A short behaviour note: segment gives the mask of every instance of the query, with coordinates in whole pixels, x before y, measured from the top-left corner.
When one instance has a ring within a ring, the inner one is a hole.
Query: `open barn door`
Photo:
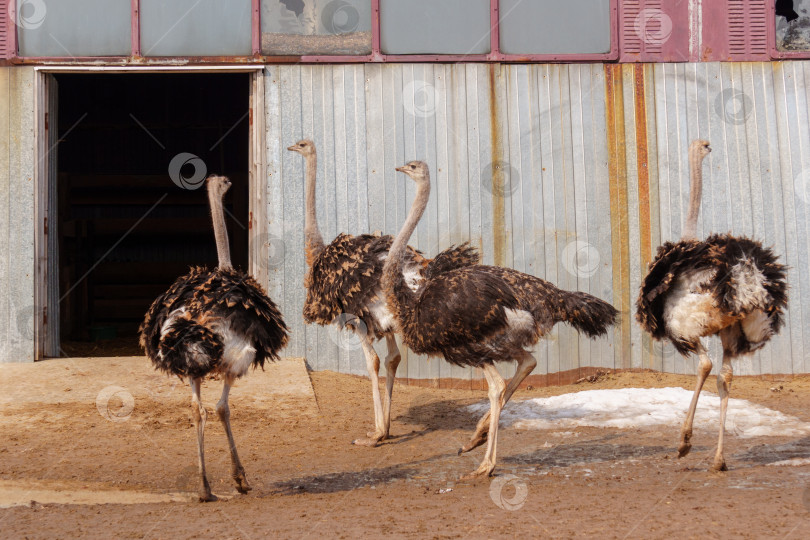
[[[35,215],[36,233],[34,238],[35,250],[35,281],[33,318],[32,322],[35,348],[34,360],[59,356],[59,272],[57,214],[58,144],[59,140],[58,127],[58,83],[54,75],[47,73],[39,73],[37,79],[37,134],[36,138],[38,147],[37,174],[35,189]]]

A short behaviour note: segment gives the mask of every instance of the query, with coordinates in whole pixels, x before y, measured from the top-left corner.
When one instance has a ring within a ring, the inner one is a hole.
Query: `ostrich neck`
[[[402,277],[405,256],[408,242],[424,212],[428,202],[430,190],[429,177],[423,182],[418,185],[416,197],[403,226],[393,242],[383,269],[383,290],[390,295]],[[395,293],[392,297],[399,297]]]
[[[223,197],[217,197],[213,190],[209,190],[209,200],[217,248],[218,258],[218,268],[223,269],[228,269],[232,268],[228,238],[223,206]]]
[[[690,198],[688,212],[683,234],[681,239],[696,239],[697,223],[700,209],[702,194],[702,164],[703,158],[698,151],[690,152],[689,160],[690,176]]]
[[[318,227],[316,208],[316,182],[317,160],[315,152],[305,157],[306,167],[306,184],[305,203],[306,207],[305,218],[305,234],[306,250],[308,255],[308,259],[314,259],[324,248],[324,242]]]

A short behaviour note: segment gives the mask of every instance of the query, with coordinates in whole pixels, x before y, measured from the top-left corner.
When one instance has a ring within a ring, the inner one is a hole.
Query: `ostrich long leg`
[[[383,437],[384,433],[383,420],[383,410],[379,386],[379,373],[380,360],[368,336],[361,336],[361,343],[366,359],[367,367],[371,381],[372,387],[372,393],[375,423],[375,431],[364,438],[355,439],[352,444],[375,447]]]
[[[470,479],[482,476],[490,476],[495,467],[497,452],[497,445],[498,427],[506,385],[494,365],[490,364],[486,364],[483,368],[488,386],[488,394],[490,402],[490,415],[489,434],[487,442],[487,447],[484,458],[478,468],[470,474],[463,477],[463,479]]]
[[[240,493],[245,494],[252,489],[246,478],[245,472],[238,455],[230,423],[230,410],[228,402],[228,398],[231,385],[231,381],[226,380],[223,386],[222,396],[216,406],[216,412],[225,430],[229,445],[232,465],[232,477],[237,484],[237,489]]]
[[[204,455],[204,429],[207,417],[206,411],[201,402],[200,393],[201,379],[195,378],[190,380],[192,392],[192,413],[194,420],[197,434],[198,448],[198,462],[201,481],[199,496],[201,502],[214,501],[218,499],[212,494],[206,475]]]
[[[724,434],[724,430],[728,404],[729,393],[733,377],[733,371],[731,363],[731,359],[728,353],[724,353],[723,361],[721,369],[717,377],[717,383],[718,393],[721,399],[720,425],[719,430],[718,444],[713,464],[712,469],[716,471],[723,471],[727,470],[726,464],[723,456]]]
[[[517,369],[515,374],[510,380],[505,390],[501,407],[505,406],[522,381],[529,375],[536,365],[536,360],[530,352],[523,351],[523,354],[517,358]],[[489,428],[490,414],[488,410],[477,423],[476,430],[469,442],[458,451],[459,455],[476,448],[488,440],[487,433]]]
[[[683,457],[688,454],[691,448],[692,427],[697,403],[703,386],[712,368],[712,363],[702,343],[700,343],[698,353],[700,360],[698,368],[696,387],[681,431],[680,442],[678,449],[678,458]]]
[[[392,397],[393,387],[396,376],[398,366],[401,360],[401,355],[394,336],[392,335],[387,335],[386,340],[388,351],[385,363],[386,369],[386,398],[383,404],[384,426],[384,433],[383,438],[387,438],[390,430],[390,421]]]

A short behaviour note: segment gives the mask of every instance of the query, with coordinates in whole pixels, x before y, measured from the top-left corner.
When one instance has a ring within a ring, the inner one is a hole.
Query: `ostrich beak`
[[[395,170],[399,172],[405,172],[404,170],[404,166],[400,167],[397,167]]]
[[[296,147],[294,145],[286,148],[288,149],[286,150],[292,151],[296,151]]]

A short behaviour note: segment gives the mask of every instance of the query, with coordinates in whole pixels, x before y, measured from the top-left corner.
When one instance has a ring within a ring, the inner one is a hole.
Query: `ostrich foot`
[[[487,477],[491,476],[493,471],[496,465],[485,460],[481,464],[476,470],[472,472],[461,477],[460,480],[464,481],[469,480],[475,480],[483,477]]]
[[[239,493],[243,494],[247,494],[252,488],[248,482],[243,468],[234,472],[232,476],[238,486],[236,488]]]
[[[724,459],[722,456],[720,456],[715,458],[712,466],[710,470],[717,472],[727,471],[728,469]]]
[[[478,433],[474,434],[470,441],[465,445],[458,450],[458,455],[468,452],[482,445],[487,442],[488,436],[488,431],[483,431],[482,433]]]
[[[385,438],[385,434],[372,432],[373,433],[369,433],[367,437],[355,439],[352,444],[360,446],[374,447],[378,446],[380,441]]]
[[[683,433],[681,437],[681,441],[678,448],[678,458],[681,458],[687,455],[690,451],[692,446],[690,441],[692,436],[691,431],[687,433]]]
[[[208,494],[201,493],[199,497],[199,501],[202,502],[213,502],[219,500],[216,496],[211,493],[206,493]]]
[[[378,437],[378,432],[373,432],[369,431],[371,432],[367,432],[367,436],[369,439]],[[389,437],[388,433],[384,433],[381,437],[380,435],[379,438],[380,441],[388,439]]]

